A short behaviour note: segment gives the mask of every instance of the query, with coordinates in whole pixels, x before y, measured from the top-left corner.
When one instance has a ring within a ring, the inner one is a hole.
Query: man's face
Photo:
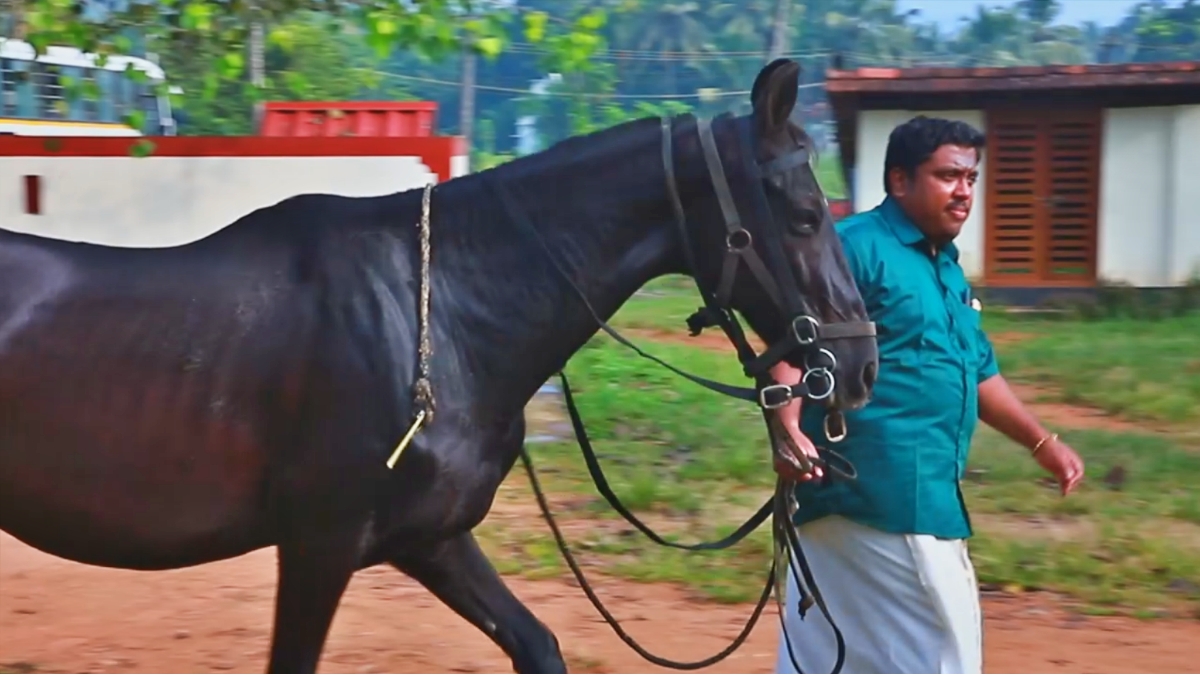
[[[953,145],[943,145],[925,162],[917,167],[915,175],[911,178],[898,169],[894,170],[891,178],[892,192],[907,214],[929,239],[942,245],[958,236],[973,204],[979,159],[976,148]]]

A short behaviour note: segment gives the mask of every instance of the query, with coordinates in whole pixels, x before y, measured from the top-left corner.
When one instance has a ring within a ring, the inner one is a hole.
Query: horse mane
[[[543,151],[515,159],[509,162],[478,173],[484,173],[510,166],[514,169],[536,166],[542,162],[557,163],[559,168],[588,159],[593,152],[606,152],[614,145],[643,141],[643,134],[650,135],[657,139],[661,131],[661,117],[642,117],[584,134],[572,136],[559,140]],[[819,159],[815,142],[804,126],[796,120],[788,118],[789,131],[795,140],[807,147],[815,162]],[[686,113],[673,118],[679,120],[696,118],[692,113]]]
[[[494,175],[507,177],[532,173],[551,167],[558,175],[576,168],[589,167],[589,163],[599,155],[611,153],[615,147],[639,147],[648,142],[658,143],[661,132],[661,118],[647,116],[623,122],[587,133],[566,137],[535,153],[518,157],[499,165],[461,177],[468,179],[475,176]],[[789,131],[795,139],[806,146],[816,159],[816,147],[811,136],[800,123],[789,119]],[[695,116],[689,112],[673,118],[677,120],[696,120]]]

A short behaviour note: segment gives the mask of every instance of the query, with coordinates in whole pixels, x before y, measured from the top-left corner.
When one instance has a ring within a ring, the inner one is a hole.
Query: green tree
[[[343,101],[367,99],[402,100],[411,98],[401,83],[382,71],[384,60],[363,44],[361,31],[352,26],[334,25],[326,15],[306,11],[275,27],[268,35],[265,57],[265,80],[261,87],[254,86],[246,73],[234,80],[215,78],[205,68],[206,60],[193,58],[193,54],[219,47],[202,35],[196,35],[187,40],[187,49],[177,49],[164,56],[163,67],[184,92],[179,101],[181,124],[180,133],[186,135],[237,135],[254,133],[252,112],[254,103],[260,100],[306,100]]]
[[[22,0],[14,5],[11,0],[8,9],[11,24],[21,26],[24,37],[40,52],[50,45],[72,46],[102,55],[133,52],[135,39],[155,54],[187,53],[199,77],[203,79],[205,96],[211,97],[244,77],[249,55],[251,25],[283,26],[304,12],[322,12],[333,26],[360,28],[363,42],[383,58],[400,46],[436,61],[468,48],[491,59],[503,51],[509,25],[523,17],[530,39],[542,40],[554,37],[558,24],[547,26],[546,15],[526,12],[493,0],[218,0]],[[260,96],[266,83],[254,83]],[[169,80],[161,85],[164,89],[175,83]],[[573,37],[586,40],[589,36],[582,34]],[[293,88],[305,84],[294,80]]]
[[[1132,31],[1137,41],[1130,58],[1135,61],[1180,60],[1200,60],[1200,0],[1186,0],[1178,6],[1169,6],[1162,2],[1142,2],[1135,8],[1137,19]]]

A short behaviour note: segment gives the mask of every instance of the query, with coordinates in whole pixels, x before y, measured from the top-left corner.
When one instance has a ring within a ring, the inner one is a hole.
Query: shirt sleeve
[[[979,351],[979,362],[980,364],[977,375],[977,382],[981,383],[1000,373],[998,362],[992,343],[981,325],[976,330],[976,344]]]

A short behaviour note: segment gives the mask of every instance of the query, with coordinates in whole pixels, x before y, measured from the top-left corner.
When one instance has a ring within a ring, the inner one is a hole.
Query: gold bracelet
[[[1040,439],[1031,452],[1031,456],[1035,456],[1046,442],[1058,439],[1059,435],[1056,433],[1052,433]]]

